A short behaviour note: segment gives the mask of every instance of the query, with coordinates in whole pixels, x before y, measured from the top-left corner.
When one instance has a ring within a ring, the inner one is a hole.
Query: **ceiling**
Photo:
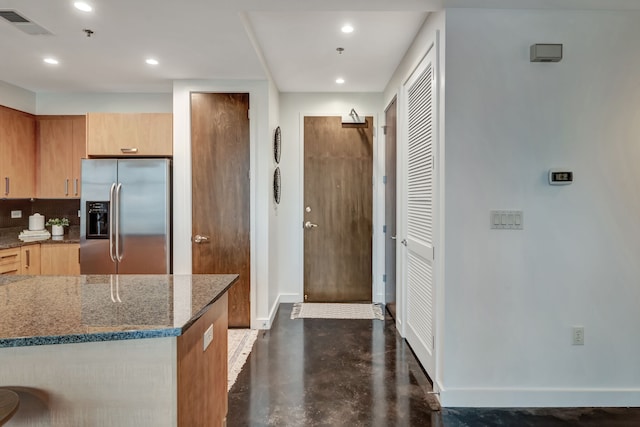
[[[442,0],[103,0],[84,0],[95,8],[89,14],[73,8],[74,0],[0,0],[0,10],[12,10],[49,31],[51,35],[28,35],[0,17],[0,80],[37,93],[48,92],[171,92],[173,79],[266,79],[270,74],[281,92],[381,92],[430,11],[440,9]],[[343,34],[339,28],[349,22],[356,30],[350,34]],[[58,59],[59,65],[44,64],[43,59],[48,56]],[[149,57],[157,58],[159,65],[151,66],[144,62]],[[346,79],[342,86],[335,83],[337,76]],[[84,28],[94,31],[90,38],[84,33]],[[341,55],[336,50],[339,46],[345,49]]]

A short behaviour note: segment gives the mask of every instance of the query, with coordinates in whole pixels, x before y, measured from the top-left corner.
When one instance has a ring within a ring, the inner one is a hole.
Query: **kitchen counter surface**
[[[238,275],[82,275],[78,276],[0,276],[0,347],[12,347],[166,337],[181,336],[197,319],[237,281]]]
[[[26,227],[20,227],[0,228],[0,249],[5,249],[40,243],[59,243],[63,244],[68,243],[80,243],[80,226],[70,226],[65,228],[65,234],[62,236],[53,236],[45,240],[30,242],[24,242],[18,239],[18,236]]]

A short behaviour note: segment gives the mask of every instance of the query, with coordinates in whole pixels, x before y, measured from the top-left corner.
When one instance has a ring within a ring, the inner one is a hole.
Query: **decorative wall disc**
[[[274,138],[274,144],[273,148],[274,152],[274,159],[277,164],[279,164],[281,156],[281,130],[279,126],[278,126],[275,131]]]
[[[281,197],[281,176],[279,167],[276,167],[275,171],[274,172],[273,187],[274,193],[274,201],[278,204],[280,203]]]

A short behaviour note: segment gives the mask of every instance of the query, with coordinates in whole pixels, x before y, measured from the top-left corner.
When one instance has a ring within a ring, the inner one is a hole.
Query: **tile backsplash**
[[[80,207],[80,199],[0,199],[0,228],[15,227],[28,227],[28,217],[35,213],[39,213],[45,217],[45,221],[51,218],[60,218],[64,217],[68,218],[71,225],[80,225],[80,219],[77,214]],[[11,211],[16,211],[18,210],[22,211],[22,218],[11,219]]]

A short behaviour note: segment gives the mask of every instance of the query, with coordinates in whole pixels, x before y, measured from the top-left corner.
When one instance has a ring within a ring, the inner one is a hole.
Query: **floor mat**
[[[291,319],[306,318],[343,319],[373,319],[384,320],[384,313],[381,305],[377,304],[339,303],[295,303],[291,315]]]
[[[251,351],[258,334],[258,330],[246,329],[228,329],[228,390],[230,390],[236,380],[238,375],[246,361]]]

